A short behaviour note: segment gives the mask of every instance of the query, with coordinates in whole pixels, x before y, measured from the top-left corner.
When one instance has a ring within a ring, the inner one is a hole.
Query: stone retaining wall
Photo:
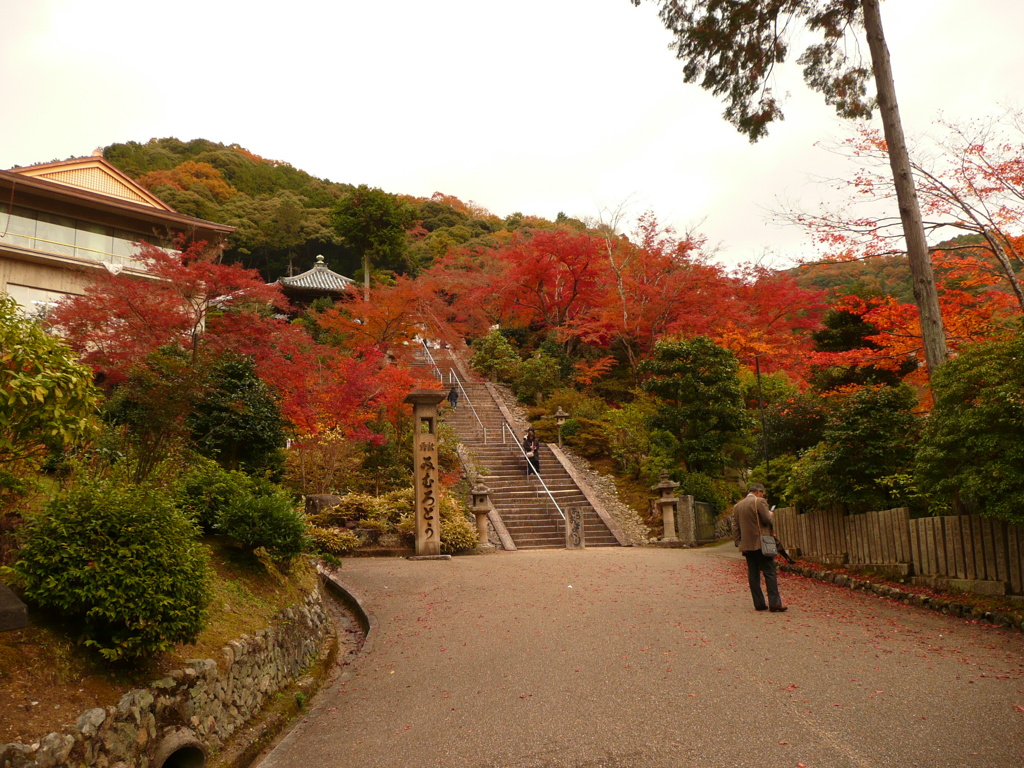
[[[310,594],[301,606],[285,609],[276,616],[271,627],[233,641],[222,649],[220,660],[188,660],[187,666],[142,689],[133,690],[125,694],[116,706],[91,709],[81,714],[75,722],[33,744],[12,743],[0,746],[0,768],[157,768],[169,749],[195,743],[207,754],[215,752],[233,732],[258,713],[269,697],[291,684],[320,653],[332,622],[319,590]]]

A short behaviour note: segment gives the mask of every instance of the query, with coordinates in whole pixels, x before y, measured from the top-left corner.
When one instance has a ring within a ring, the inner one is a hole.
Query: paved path
[[[753,612],[742,564],[731,545],[711,550],[609,549],[522,552],[421,562],[392,559],[347,559],[340,575],[372,613],[377,627],[352,669],[321,692],[309,714],[261,764],[261,768],[376,768],[434,766],[494,768],[756,767],[861,768],[884,766],[1019,768],[1024,764],[1024,636],[790,575],[780,574],[782,596],[792,609],[783,615]]]

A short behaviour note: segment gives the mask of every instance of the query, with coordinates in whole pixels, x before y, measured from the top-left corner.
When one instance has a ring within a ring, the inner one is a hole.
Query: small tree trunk
[[[364,276],[364,300],[369,303],[370,295],[370,256],[367,250],[364,254],[363,264]]]
[[[942,317],[937,298],[932,267],[905,139],[898,108],[889,54],[882,27],[878,0],[862,0],[866,35],[871,54],[878,100],[907,248],[908,259],[913,279],[913,291],[919,312],[926,361],[930,379],[934,371],[949,357]]]

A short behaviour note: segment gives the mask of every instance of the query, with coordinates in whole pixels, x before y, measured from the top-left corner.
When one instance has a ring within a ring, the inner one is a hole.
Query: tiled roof
[[[305,291],[332,292],[338,292],[346,290],[348,286],[356,284],[353,280],[330,270],[326,265],[322,255],[317,255],[314,267],[310,270],[291,277],[278,277],[278,282],[285,287]]]

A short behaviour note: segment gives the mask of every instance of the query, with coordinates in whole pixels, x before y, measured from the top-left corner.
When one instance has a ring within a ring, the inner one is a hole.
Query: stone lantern
[[[558,447],[562,449],[562,428],[569,415],[570,414],[564,412],[560,405],[554,416],[558,429]]]
[[[656,502],[661,509],[663,524],[663,542],[674,543],[679,542],[679,538],[676,536],[675,511],[678,500],[673,494],[679,483],[671,481],[666,470],[662,470],[660,474],[660,481],[657,485],[651,486],[652,490],[658,491],[660,495]]]
[[[488,541],[487,516],[490,510],[489,495],[491,491],[482,481],[478,474],[474,480],[474,484],[470,492],[472,500],[470,510],[476,517],[478,536],[478,545],[476,549],[476,553],[486,553],[495,551],[495,546]]]

